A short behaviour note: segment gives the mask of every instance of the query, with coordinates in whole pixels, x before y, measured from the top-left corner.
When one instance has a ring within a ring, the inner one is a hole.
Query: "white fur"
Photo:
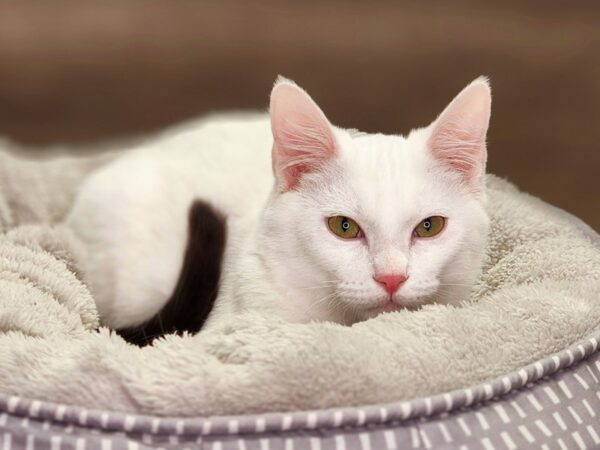
[[[306,93],[285,79],[277,81],[271,103],[271,121],[264,115],[227,115],[207,118],[133,150],[96,172],[84,183],[67,222],[87,247],[86,275],[105,324],[116,328],[141,324],[158,312],[171,294],[180,272],[187,235],[187,212],[194,198],[204,199],[226,215],[228,236],[220,293],[206,326],[211,326],[247,309],[274,312],[291,321],[329,320],[348,324],[380,313],[389,296],[373,278],[375,273],[406,273],[409,277],[392,299],[397,305],[412,308],[433,301],[456,303],[466,298],[480,270],[488,228],[481,174],[485,166],[485,133],[489,116],[489,86],[482,78],[469,85],[432,125],[403,136],[358,133],[333,127]],[[343,241],[328,230],[326,218],[342,214],[359,222],[366,238]],[[413,229],[422,219],[437,214],[447,218],[446,228],[434,239],[413,238]],[[463,139],[466,131],[473,135],[466,152],[453,138],[452,130],[461,131],[454,136]],[[456,166],[447,155],[469,158],[469,165]],[[443,139],[435,134],[442,129]]]

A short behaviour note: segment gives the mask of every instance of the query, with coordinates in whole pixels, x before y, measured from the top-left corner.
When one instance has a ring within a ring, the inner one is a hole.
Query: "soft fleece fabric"
[[[589,334],[600,325],[600,240],[591,229],[572,216],[518,190],[514,186],[493,176],[488,176],[488,194],[492,231],[485,270],[470,302],[460,307],[430,305],[417,312],[395,312],[349,327],[329,323],[289,324],[274,318],[249,315],[236,318],[227,327],[193,336],[170,336],[142,349],[130,345],[108,330],[100,327],[94,303],[78,269],[81,258],[75,238],[57,223],[65,216],[80,180],[108,157],[56,158],[43,162],[22,160],[5,152],[0,155],[0,238],[0,392],[92,408],[174,416],[237,414],[357,405],[404,400],[463,387],[506,373],[561,349]]]

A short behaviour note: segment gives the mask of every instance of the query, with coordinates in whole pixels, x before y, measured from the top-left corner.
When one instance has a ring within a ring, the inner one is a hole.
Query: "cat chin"
[[[418,296],[403,296],[395,295],[393,302],[388,296],[377,296],[367,301],[363,298],[359,300],[346,299],[345,303],[352,312],[353,319],[344,321],[349,323],[364,321],[376,317],[381,314],[399,311],[415,311],[427,304],[435,303],[436,299],[433,294]]]

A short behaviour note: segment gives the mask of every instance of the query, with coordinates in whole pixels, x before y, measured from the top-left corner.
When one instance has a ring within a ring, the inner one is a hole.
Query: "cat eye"
[[[337,236],[343,239],[354,239],[362,236],[362,232],[359,226],[353,219],[343,216],[333,216],[335,217],[330,217],[327,221],[330,230]]]
[[[414,235],[418,237],[425,238],[433,237],[439,234],[443,229],[445,225],[445,218],[441,216],[431,216],[421,221],[414,230]]]

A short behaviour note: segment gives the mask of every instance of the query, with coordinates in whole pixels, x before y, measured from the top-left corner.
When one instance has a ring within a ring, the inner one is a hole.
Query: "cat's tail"
[[[117,331],[123,338],[129,342],[142,346],[149,344],[156,338],[166,334],[175,333],[180,334],[185,332],[194,333],[198,332],[206,320],[212,309],[217,296],[221,274],[223,256],[226,238],[226,227],[225,218],[206,203],[201,201],[195,201],[190,208],[189,217],[188,240],[181,271],[176,286],[172,295],[161,311],[153,318],[145,324],[137,327]]]

